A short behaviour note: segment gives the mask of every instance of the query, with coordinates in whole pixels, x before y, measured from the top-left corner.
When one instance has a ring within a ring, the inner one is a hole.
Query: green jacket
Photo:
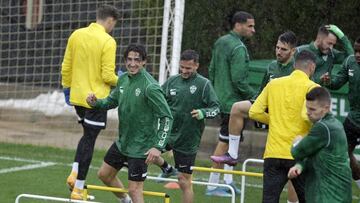
[[[169,141],[170,146],[176,151],[178,151],[184,154],[196,154],[199,147],[202,134],[205,126],[204,119],[200,120],[193,118],[190,112],[195,109],[201,110],[205,118],[214,118],[220,111],[219,107],[220,107],[216,94],[209,80],[198,74],[195,74],[187,79],[183,79],[180,75],[172,76],[164,83],[162,87],[165,94],[165,97],[170,107],[174,120]]]
[[[298,161],[303,161],[300,163],[303,168],[303,172],[306,178],[305,189],[306,201],[309,203],[350,203],[352,200],[352,179],[351,170],[349,166],[349,159],[347,149],[347,141],[343,126],[332,114],[328,113],[319,121],[315,123],[307,136],[292,148],[292,156]]]
[[[150,148],[154,147],[160,150],[164,149],[167,143],[168,135],[172,125],[173,119],[169,108],[164,97],[161,89],[157,82],[143,67],[136,75],[132,76],[128,75],[128,73],[124,73],[119,79],[116,87],[107,98],[97,100],[95,108],[106,109],[110,109],[118,107],[119,129],[119,138],[116,143],[121,153],[129,157],[136,158],[145,158],[144,153],[148,151]]]
[[[254,96],[256,92],[249,84],[248,79],[249,66],[248,66],[250,58],[249,57],[248,51],[240,36],[232,30],[230,33],[219,38],[215,43],[212,52],[212,57],[209,68],[209,78],[220,101],[221,107],[221,111],[224,113],[230,113],[233,103],[243,100],[248,100]]]
[[[327,55],[323,55],[318,48],[314,47],[314,41],[307,45],[303,45],[296,48],[295,58],[297,54],[298,53],[303,50],[307,50],[310,51],[315,54],[316,58],[316,67],[315,72],[312,78],[313,81],[319,84],[320,84],[320,78],[323,74],[327,72],[331,73],[334,64],[339,64],[343,63],[344,59],[350,55],[354,53],[351,42],[350,42],[348,38],[344,35],[340,40],[341,41],[345,51],[340,51],[336,49],[332,49]]]
[[[265,87],[270,80],[281,77],[290,75],[293,71],[294,69],[293,64],[294,66],[294,61],[292,60],[288,63],[284,65],[284,64],[279,63],[277,60],[273,60],[268,66],[263,78],[262,82],[259,89],[256,97],[258,96]]]
[[[337,74],[337,75],[331,77],[331,82],[329,85],[325,85],[330,89],[338,89],[342,87],[346,82],[349,82],[349,89],[348,96],[350,107],[350,111],[348,115],[349,120],[355,125],[359,127],[360,127],[360,66],[356,61],[354,55],[350,55],[344,62],[342,66],[342,68]]]

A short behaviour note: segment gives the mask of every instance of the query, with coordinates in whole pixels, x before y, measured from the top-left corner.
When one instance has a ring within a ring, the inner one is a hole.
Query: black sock
[[[164,160],[164,161],[163,165],[160,166],[161,170],[165,173],[167,173],[172,172],[172,168],[173,169],[171,165],[169,164]]]

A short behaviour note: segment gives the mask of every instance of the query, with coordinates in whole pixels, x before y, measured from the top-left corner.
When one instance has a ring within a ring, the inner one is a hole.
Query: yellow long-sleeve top
[[[78,29],[72,33],[68,40],[61,71],[62,77],[62,86],[66,88],[70,87],[70,100],[71,104],[90,108],[86,101],[86,98],[91,91],[98,98],[102,99],[109,95],[111,85],[112,86],[116,86],[118,78],[115,74],[116,43],[113,37],[106,33],[105,28],[101,25],[96,23],[92,23],[87,27]]]
[[[293,159],[290,151],[293,140],[298,135],[306,135],[308,132],[311,125],[305,113],[306,112],[305,105],[305,94],[318,85],[309,79],[309,77],[302,71],[296,70],[288,76],[283,77],[271,80],[258,97],[250,109],[249,114],[250,118],[261,122],[269,124],[269,131],[264,156],[264,158],[270,158]],[[268,113],[266,113],[266,109],[268,109]]]

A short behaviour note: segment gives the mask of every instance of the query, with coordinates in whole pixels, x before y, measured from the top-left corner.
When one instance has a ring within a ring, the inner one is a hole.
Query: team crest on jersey
[[[140,88],[137,88],[135,91],[135,95],[138,96],[139,96],[141,92]]]
[[[348,72],[349,77],[350,76],[354,76],[354,70],[353,69],[349,69]]]
[[[122,95],[123,91],[123,87],[121,85],[119,88],[119,91]]]
[[[194,85],[190,86],[190,93],[193,94],[194,94],[197,89],[198,88]]]
[[[178,94],[176,92],[176,89],[170,89],[169,91],[170,95],[174,96],[174,95]]]

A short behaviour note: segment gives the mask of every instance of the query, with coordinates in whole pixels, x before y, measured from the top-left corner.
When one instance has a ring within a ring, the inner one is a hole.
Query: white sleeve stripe
[[[325,123],[321,122],[318,123],[323,124],[321,125],[325,126],[326,129],[328,133],[328,142],[326,146],[324,147],[328,147],[330,144],[331,139],[330,135],[330,131],[328,127]]]

